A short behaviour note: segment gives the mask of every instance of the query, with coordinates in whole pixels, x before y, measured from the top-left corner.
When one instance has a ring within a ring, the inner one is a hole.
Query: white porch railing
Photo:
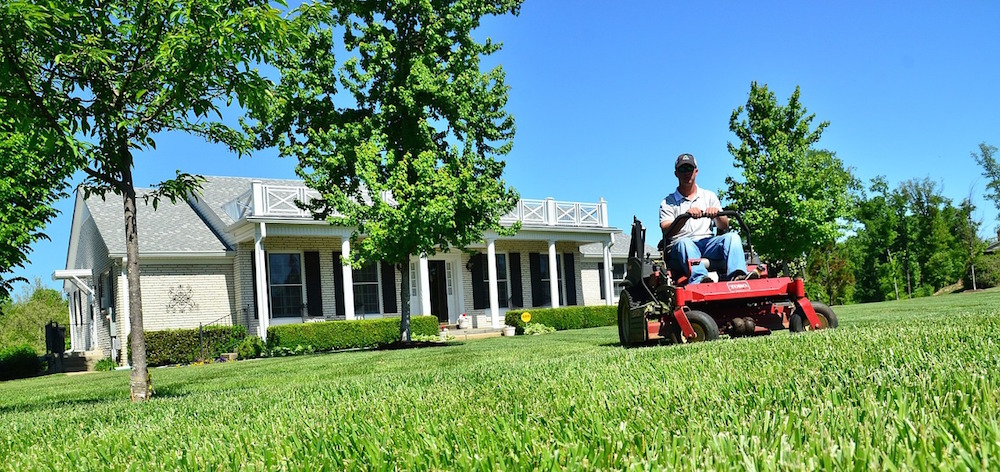
[[[549,198],[542,200],[525,199],[519,200],[511,212],[501,218],[501,224],[512,224],[518,221],[527,226],[596,227],[608,227],[607,204],[603,199],[597,203],[563,202]],[[251,189],[225,205],[224,209],[235,221],[247,216],[293,218],[313,218],[309,211],[298,208],[296,201],[308,201],[319,196],[318,192],[303,186],[288,186],[270,185],[253,181]]]
[[[511,224],[519,220],[523,225],[540,226],[604,227],[608,227],[607,216],[607,203],[602,198],[600,202],[596,203],[564,202],[549,198],[544,200],[520,199],[510,213],[501,218],[501,224]]]

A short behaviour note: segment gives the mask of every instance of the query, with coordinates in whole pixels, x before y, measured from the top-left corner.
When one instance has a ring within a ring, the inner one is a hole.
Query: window
[[[377,263],[371,263],[360,269],[353,269],[353,285],[354,293],[355,313],[362,317],[366,314],[381,314],[380,304],[379,269]]]
[[[506,258],[507,254],[496,253],[497,279],[499,308],[509,308],[508,272]],[[488,264],[484,256],[482,267],[482,278],[484,286],[484,293],[489,294],[489,283]]]
[[[295,253],[269,253],[268,258],[268,266],[272,317],[281,318],[301,317],[304,304],[302,276],[301,254]]]
[[[111,307],[112,292],[110,272],[104,272],[100,274],[98,284],[99,306],[102,311]]]
[[[543,304],[551,304],[550,291],[549,287],[550,281],[549,260],[547,254],[543,254],[539,259],[539,272],[542,285],[545,289],[542,292],[541,296]],[[565,286],[563,278],[562,261],[562,254],[557,252],[556,257],[557,266],[556,270],[558,278],[557,282],[559,297],[559,306],[565,306]]]
[[[626,271],[626,266],[624,262],[612,264],[612,288],[615,299],[619,298],[623,288],[620,284],[624,280]]]

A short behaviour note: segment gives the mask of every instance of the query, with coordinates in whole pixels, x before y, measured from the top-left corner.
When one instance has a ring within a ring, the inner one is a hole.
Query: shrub
[[[194,362],[202,357],[202,341],[199,334],[199,328],[153,331],[145,333],[147,360],[148,365],[153,366],[186,363]],[[232,352],[241,341],[247,337],[246,327],[240,325],[232,326],[208,326],[203,328],[204,350],[204,358],[209,359],[218,357],[225,352]]]
[[[260,357],[264,350],[264,345],[262,340],[257,336],[250,335],[246,337],[240,342],[236,348],[236,352],[239,359],[251,359]]]
[[[530,324],[538,323],[552,327],[558,330],[577,329],[617,325],[617,306],[574,306],[555,308],[543,308],[511,310],[506,313],[505,322],[508,326],[514,326],[519,334],[524,334],[525,324],[521,319],[521,313],[528,311],[531,315]]]
[[[105,358],[98,361],[95,366],[95,371],[113,371],[117,366],[113,360],[109,358]]]
[[[32,346],[28,345],[21,345],[0,350],[0,380],[7,380],[30,377],[36,375],[42,371],[42,364],[37,354]]]
[[[400,340],[400,321],[397,317],[388,319],[331,321],[274,326],[268,328],[267,347],[274,355],[296,354],[295,350],[303,350],[310,347],[316,351],[325,351],[343,349],[373,347],[390,344]],[[411,336],[430,335],[437,335],[439,328],[437,318],[432,316],[416,316],[411,318]]]
[[[535,322],[530,322],[525,326],[523,331],[525,335],[538,335],[551,333],[557,330],[553,327],[547,326],[543,324]]]

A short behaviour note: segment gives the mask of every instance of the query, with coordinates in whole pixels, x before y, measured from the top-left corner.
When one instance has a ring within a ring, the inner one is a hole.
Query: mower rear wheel
[[[816,302],[811,302],[813,308],[820,322],[820,329],[838,328],[838,321],[836,315],[830,307],[822,303]],[[800,332],[813,330],[804,312],[797,309],[793,314],[789,322],[789,330],[793,332]]]
[[[628,346],[629,342],[627,329],[628,327],[628,319],[630,308],[629,296],[626,291],[622,291],[619,302],[618,311],[618,332],[621,346]]]
[[[695,337],[687,340],[687,342],[693,342],[712,341],[718,339],[720,334],[718,326],[716,322],[711,316],[704,312],[696,310],[688,310],[686,315],[695,333]],[[683,333],[678,326],[677,329],[677,339],[684,337]]]

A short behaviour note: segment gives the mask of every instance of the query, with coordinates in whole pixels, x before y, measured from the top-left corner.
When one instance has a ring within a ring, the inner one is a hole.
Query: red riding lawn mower
[[[734,217],[739,224],[748,257],[747,271],[759,274],[757,278],[688,284],[686,274],[673,274],[668,268],[670,246],[660,240],[661,258],[642,253],[645,247],[645,229],[637,218],[633,221],[627,269],[618,309],[618,325],[621,344],[625,347],[658,343],[684,343],[716,340],[722,333],[734,337],[766,335],[775,330],[788,329],[793,332],[831,328],[837,328],[838,322],[835,313],[826,305],[811,301],[806,297],[802,278],[771,277],[765,264],[761,264],[750,242],[750,232],[737,211],[725,210],[718,215]],[[693,264],[707,264],[710,271],[726,274],[725,260],[688,260],[689,268]],[[663,234],[671,234],[676,225],[683,225],[691,216],[683,213]]]

